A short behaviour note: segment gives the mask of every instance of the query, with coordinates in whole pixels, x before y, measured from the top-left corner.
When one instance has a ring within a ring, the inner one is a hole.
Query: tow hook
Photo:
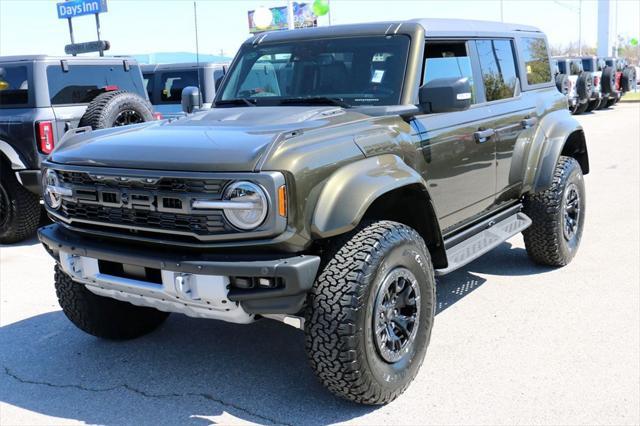
[[[175,275],[175,279],[174,286],[176,293],[182,297],[187,299],[191,299],[192,292],[191,283],[191,274],[183,273]]]

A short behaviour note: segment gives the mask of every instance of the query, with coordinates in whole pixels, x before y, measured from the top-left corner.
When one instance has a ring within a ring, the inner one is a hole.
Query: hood
[[[162,121],[82,133],[63,139],[50,157],[50,161],[61,164],[157,170],[190,171],[235,171],[239,172],[254,171],[260,159],[274,142],[291,133],[314,129],[366,118],[363,114],[329,106],[311,107],[291,106],[275,107],[251,107],[217,108],[172,121]]]

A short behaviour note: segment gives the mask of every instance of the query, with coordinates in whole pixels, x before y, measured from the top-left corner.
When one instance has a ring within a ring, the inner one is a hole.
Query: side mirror
[[[181,102],[182,110],[188,114],[192,113],[195,109],[200,107],[200,93],[198,88],[193,86],[188,86],[183,89],[181,95]]]
[[[435,79],[425,84],[419,88],[419,107],[426,113],[435,113],[459,111],[466,110],[471,106],[472,92],[468,77],[457,78],[447,78]]]

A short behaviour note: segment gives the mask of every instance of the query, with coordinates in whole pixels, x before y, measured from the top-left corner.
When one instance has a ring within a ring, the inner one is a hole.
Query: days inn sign
[[[107,12],[107,0],[72,0],[59,3],[57,3],[57,11],[59,19],[68,19],[91,14],[97,14]]]

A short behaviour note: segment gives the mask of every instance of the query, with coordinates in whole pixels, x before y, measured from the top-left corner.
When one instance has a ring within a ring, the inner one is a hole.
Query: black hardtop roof
[[[265,43],[291,40],[366,35],[389,35],[401,33],[414,33],[418,27],[422,27],[427,38],[456,37],[511,37],[525,33],[541,35],[541,31],[536,27],[518,24],[475,20],[449,19],[430,19],[416,19],[412,20],[349,24],[298,29],[291,31],[273,31],[256,34],[248,39],[244,43]]]
[[[101,57],[75,56],[53,56],[41,54],[35,54],[33,55],[24,55],[0,56],[0,63],[5,62],[59,62],[64,60],[71,64],[74,63],[94,63],[117,64],[121,64],[124,60],[128,61],[131,65],[137,64],[137,59],[127,56],[109,56]]]
[[[184,69],[191,68],[219,68],[221,69],[229,64],[226,62],[186,62],[184,63],[173,63],[151,64],[142,64],[140,65],[143,72],[152,72],[166,70]]]

